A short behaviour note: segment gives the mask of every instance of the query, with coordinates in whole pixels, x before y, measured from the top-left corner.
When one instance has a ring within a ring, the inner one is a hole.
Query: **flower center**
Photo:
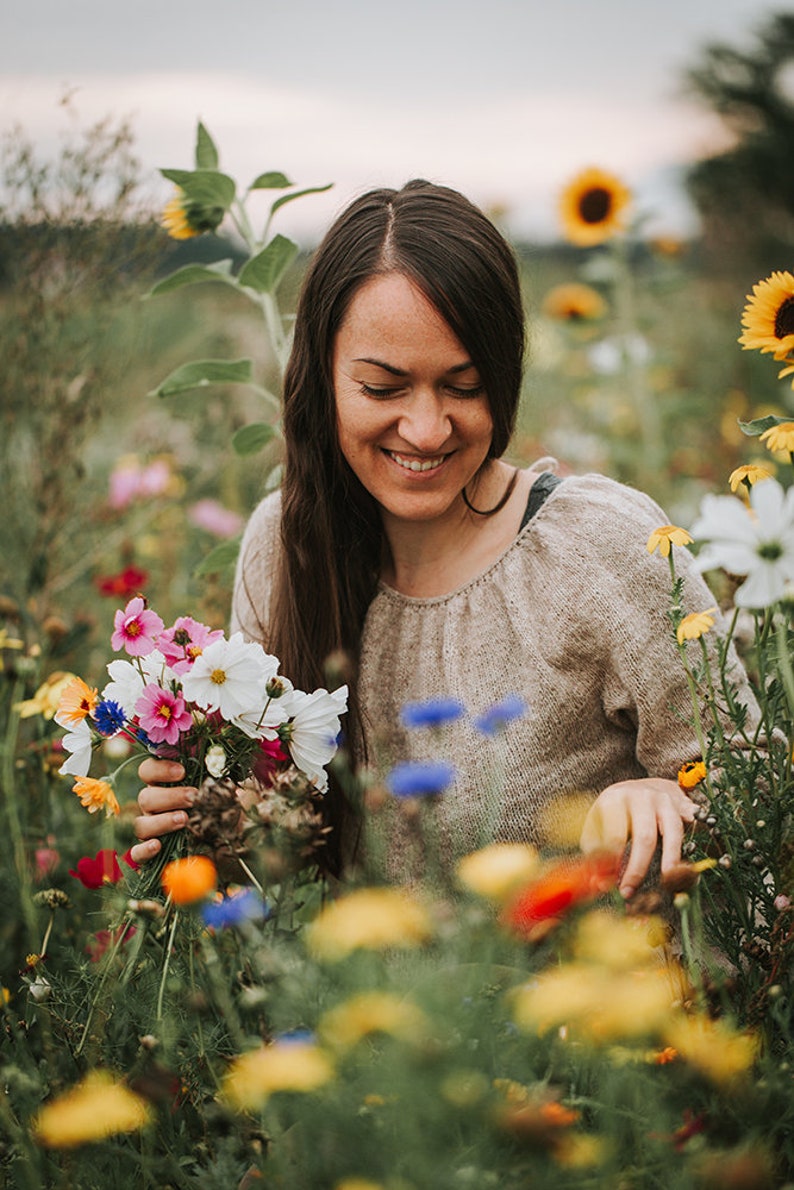
[[[776,561],[783,555],[783,547],[777,542],[767,542],[760,545],[757,552],[759,557],[766,561]]]
[[[187,657],[193,660],[202,655],[203,649],[196,645],[189,645],[186,651]]]
[[[132,637],[137,637],[141,632],[141,624],[136,620],[132,620],[125,625],[125,631],[127,636]]]
[[[222,669],[219,668],[212,671],[210,678],[211,682],[217,685],[222,685],[226,682],[227,678],[226,672]]]
[[[774,333],[776,338],[782,339],[790,335],[794,334],[794,297],[788,297],[780,306],[775,314]]]
[[[169,722],[172,717],[172,707],[164,702],[158,709],[158,715],[165,720]]]
[[[597,224],[603,222],[609,214],[611,206],[611,197],[609,191],[601,187],[595,187],[586,191],[582,196],[579,203],[579,214],[584,222],[590,224]]]

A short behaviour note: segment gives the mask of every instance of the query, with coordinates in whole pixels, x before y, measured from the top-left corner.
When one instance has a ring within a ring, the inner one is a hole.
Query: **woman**
[[[679,766],[699,753],[690,720],[689,693],[666,618],[670,577],[666,562],[644,549],[649,534],[666,519],[647,497],[597,475],[555,482],[540,465],[520,472],[503,460],[516,417],[524,349],[524,322],[515,257],[483,213],[453,190],[415,180],[399,191],[377,190],[353,202],[334,223],[312,261],[300,298],[284,395],[285,475],[283,489],[264,500],[251,518],[241,547],[232,624],[281,658],[283,672],[305,690],[322,685],[325,659],[343,652],[356,672],[346,730],[355,757],[380,769],[396,760],[446,753],[459,774],[438,807],[446,834],[470,850],[486,837],[537,839],[542,825],[562,816],[569,793],[593,795],[583,840],[617,846],[633,841],[620,889],[628,897],[640,885],[661,837],[663,872],[679,860],[684,825],[695,810],[674,779]],[[468,717],[450,724],[441,745],[401,726],[400,708],[406,702],[444,695],[459,699],[475,716],[511,693],[523,698],[528,712],[505,729],[491,765],[483,737]],[[193,791],[160,784],[183,779],[180,766],[152,759],[143,763],[135,860],[156,855],[160,835],[183,824]],[[328,799],[337,867],[354,850],[358,826],[338,788]],[[700,610],[712,600],[683,554],[687,610]],[[404,840],[391,836],[393,868],[402,862]]]

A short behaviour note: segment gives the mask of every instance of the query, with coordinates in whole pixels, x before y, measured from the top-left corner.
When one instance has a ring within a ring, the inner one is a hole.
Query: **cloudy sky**
[[[168,193],[156,167],[190,168],[196,123],[201,117],[221,146],[222,166],[244,184],[264,170],[281,170],[302,186],[334,181],[334,190],[287,207],[280,216],[279,231],[311,239],[351,196],[375,184],[397,185],[417,175],[456,186],[480,203],[504,203],[515,234],[553,236],[556,198],[561,186],[584,165],[596,164],[619,173],[630,183],[657,230],[686,231],[692,219],[679,183],[682,167],[719,144],[719,125],[682,94],[681,77],[706,42],[750,43],[753,29],[785,5],[756,0],[368,0],[144,0],[122,5],[111,0],[23,0],[4,16],[0,49],[0,127],[21,124],[46,154],[70,124],[58,98],[71,91],[81,125],[107,114],[130,118],[154,203]]]

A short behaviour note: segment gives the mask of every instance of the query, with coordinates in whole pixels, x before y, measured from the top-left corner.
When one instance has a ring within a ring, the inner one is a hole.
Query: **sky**
[[[171,188],[157,174],[158,167],[191,168],[196,125],[201,118],[220,147],[222,168],[243,186],[265,170],[281,170],[301,187],[334,182],[333,190],[289,204],[278,216],[278,231],[312,241],[349,199],[374,185],[397,185],[416,175],[457,187],[481,205],[504,207],[507,229],[520,238],[551,238],[556,234],[558,192],[580,169],[593,164],[616,173],[630,185],[651,230],[685,235],[696,226],[681,180],[686,165],[725,143],[720,123],[684,94],[682,78],[708,42],[747,46],[764,20],[787,6],[759,0],[370,0],[144,0],[122,5],[112,0],[29,0],[9,6],[0,26],[0,130],[20,124],[46,158],[75,122],[83,127],[106,115],[131,120],[151,204],[167,199]],[[68,92],[72,97],[71,114],[58,101]]]

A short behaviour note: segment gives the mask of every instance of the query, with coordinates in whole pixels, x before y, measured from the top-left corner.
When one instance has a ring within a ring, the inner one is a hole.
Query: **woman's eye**
[[[402,390],[394,387],[383,387],[373,386],[363,383],[360,386],[362,394],[377,399],[386,399],[396,395]]]
[[[448,386],[448,390],[455,396],[465,398],[470,398],[477,397],[483,394],[485,387],[481,384],[474,386],[466,387]]]

